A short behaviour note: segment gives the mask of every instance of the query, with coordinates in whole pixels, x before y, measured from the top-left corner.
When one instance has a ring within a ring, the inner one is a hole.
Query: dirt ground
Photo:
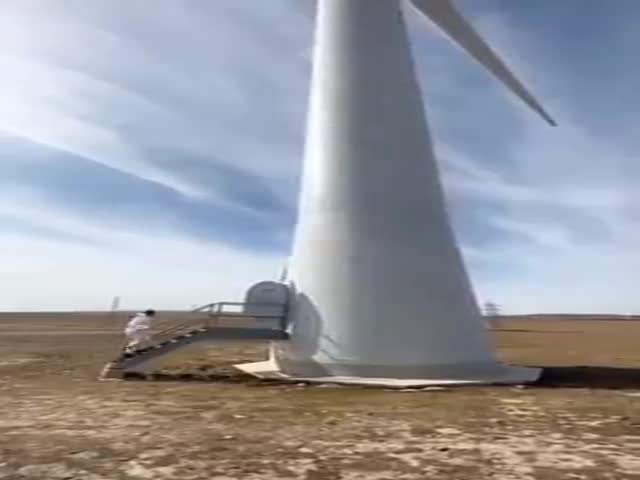
[[[122,342],[119,333],[123,320],[103,314],[0,314],[0,479],[66,479],[99,480],[144,479],[224,480],[299,479],[311,480],[496,479],[640,479],[640,321],[521,320],[501,322],[495,334],[501,357],[511,363],[548,367],[539,386],[528,387],[476,387],[406,391],[328,386],[286,385],[255,382],[233,372],[231,364],[265,357],[266,345],[243,344],[191,347],[157,364],[160,381],[98,382],[96,378],[105,362],[114,357]]]

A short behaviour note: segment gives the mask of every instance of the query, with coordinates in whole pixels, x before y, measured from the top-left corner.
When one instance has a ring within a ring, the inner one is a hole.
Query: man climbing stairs
[[[128,372],[143,372],[151,362],[188,345],[200,342],[229,341],[283,341],[289,338],[285,328],[285,305],[269,304],[225,302],[205,305],[190,313],[201,315],[195,320],[185,321],[151,335],[148,340],[135,346],[135,348],[123,350],[119,357],[108,363],[102,371],[100,379],[121,379]]]

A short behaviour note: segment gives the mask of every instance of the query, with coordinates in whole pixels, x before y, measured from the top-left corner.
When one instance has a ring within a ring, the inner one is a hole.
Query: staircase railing
[[[257,303],[227,302],[219,302],[208,304],[191,311],[191,313],[207,313],[210,321],[205,326],[217,326],[211,322],[222,318],[237,319],[245,319],[252,318],[259,322],[265,322],[269,320],[278,322],[277,328],[284,330],[286,327],[286,306],[279,304]]]
[[[217,320],[226,319],[232,320],[253,319],[259,323],[269,320],[275,321],[276,325],[269,327],[274,329],[285,330],[285,319],[286,307],[282,305],[232,302],[216,302],[199,307],[189,312],[190,314],[207,313],[207,318],[193,318],[182,321],[167,328],[152,332],[148,339],[136,345],[136,349],[147,348],[182,334],[201,328],[226,328]]]

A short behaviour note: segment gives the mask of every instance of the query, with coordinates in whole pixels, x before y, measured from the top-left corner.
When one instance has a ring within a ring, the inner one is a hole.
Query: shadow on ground
[[[571,334],[582,333],[578,330],[545,330],[537,329],[511,328],[493,328],[491,331],[495,333],[524,333],[547,334],[554,334],[552,335],[561,334]]]
[[[166,372],[158,371],[151,373],[144,373],[132,371],[123,373],[123,380],[138,381],[193,382],[203,382],[252,385],[275,385],[288,383],[275,380],[263,380],[241,372],[235,373],[218,373],[196,372]]]
[[[640,389],[640,368],[628,368],[597,366],[579,366],[567,367],[564,366],[560,367],[543,367],[543,372],[539,380],[532,386],[537,387],[564,388],[620,389]]]
[[[640,368],[628,368],[593,366],[552,367],[541,367],[543,372],[539,380],[529,387],[537,388],[623,389],[632,390],[640,390]],[[195,373],[182,371],[174,373],[156,372],[149,374],[130,372],[124,375],[124,380],[141,380],[179,382],[208,382],[242,384],[253,386],[285,385],[291,382],[272,380],[262,380],[243,373]]]

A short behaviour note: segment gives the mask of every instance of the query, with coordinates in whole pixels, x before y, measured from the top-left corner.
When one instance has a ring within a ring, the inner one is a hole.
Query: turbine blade
[[[410,4],[421,14],[430,20],[441,29],[453,40],[477,61],[486,68],[512,92],[528,105],[532,109],[540,115],[552,126],[557,125],[553,118],[549,115],[535,98],[515,76],[506,65],[476,31],[465,19],[450,0],[410,0]]]

